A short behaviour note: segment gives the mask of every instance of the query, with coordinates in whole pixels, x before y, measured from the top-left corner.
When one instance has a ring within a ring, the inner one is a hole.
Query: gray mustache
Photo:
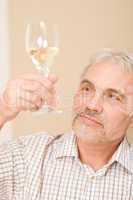
[[[101,114],[99,114],[95,111],[93,110],[85,109],[85,110],[77,114],[80,116],[81,115],[88,115],[90,117],[94,117],[99,123],[103,124],[103,120],[102,119]]]

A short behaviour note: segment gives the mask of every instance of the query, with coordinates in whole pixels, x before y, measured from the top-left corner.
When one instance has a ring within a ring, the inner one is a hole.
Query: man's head
[[[133,63],[133,55],[123,52],[114,52],[110,50],[96,54],[92,59],[89,65],[82,74],[80,84],[77,92],[74,99],[74,109],[75,117],[73,121],[73,128],[79,137],[94,143],[120,141],[125,135],[128,127],[133,126]]]

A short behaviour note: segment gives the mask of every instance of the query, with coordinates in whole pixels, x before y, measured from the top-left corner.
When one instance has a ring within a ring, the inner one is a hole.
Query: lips
[[[93,117],[91,117],[87,115],[81,115],[80,117],[82,121],[88,125],[92,124],[93,125],[98,125],[102,126],[102,125],[98,120]]]

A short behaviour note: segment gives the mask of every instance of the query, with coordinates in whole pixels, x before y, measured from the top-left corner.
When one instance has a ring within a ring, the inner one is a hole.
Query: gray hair
[[[110,61],[114,62],[114,63],[122,66],[124,71],[129,73],[133,73],[133,53],[131,53],[127,51],[115,51],[111,49],[105,49],[103,50],[99,52],[98,52],[91,57],[90,60],[89,64],[85,69],[82,74],[82,76],[87,72],[88,68],[95,64],[99,63],[103,61]]]

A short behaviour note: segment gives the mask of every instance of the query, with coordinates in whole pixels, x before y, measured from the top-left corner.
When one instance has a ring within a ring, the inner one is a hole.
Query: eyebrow
[[[84,84],[88,84],[93,86],[94,87],[95,87],[93,83],[90,81],[86,79],[85,79],[81,81],[80,85]]]
[[[119,95],[124,98],[125,97],[127,96],[120,90],[118,90],[113,88],[109,88],[105,90],[105,92],[108,91]]]
[[[104,92],[109,91],[119,95],[122,97],[126,97],[127,96],[123,93],[124,92],[118,89],[110,88],[106,88],[104,91]],[[85,79],[81,81],[80,85],[84,84],[88,84],[94,87],[95,89],[95,85],[90,81],[87,79]]]

